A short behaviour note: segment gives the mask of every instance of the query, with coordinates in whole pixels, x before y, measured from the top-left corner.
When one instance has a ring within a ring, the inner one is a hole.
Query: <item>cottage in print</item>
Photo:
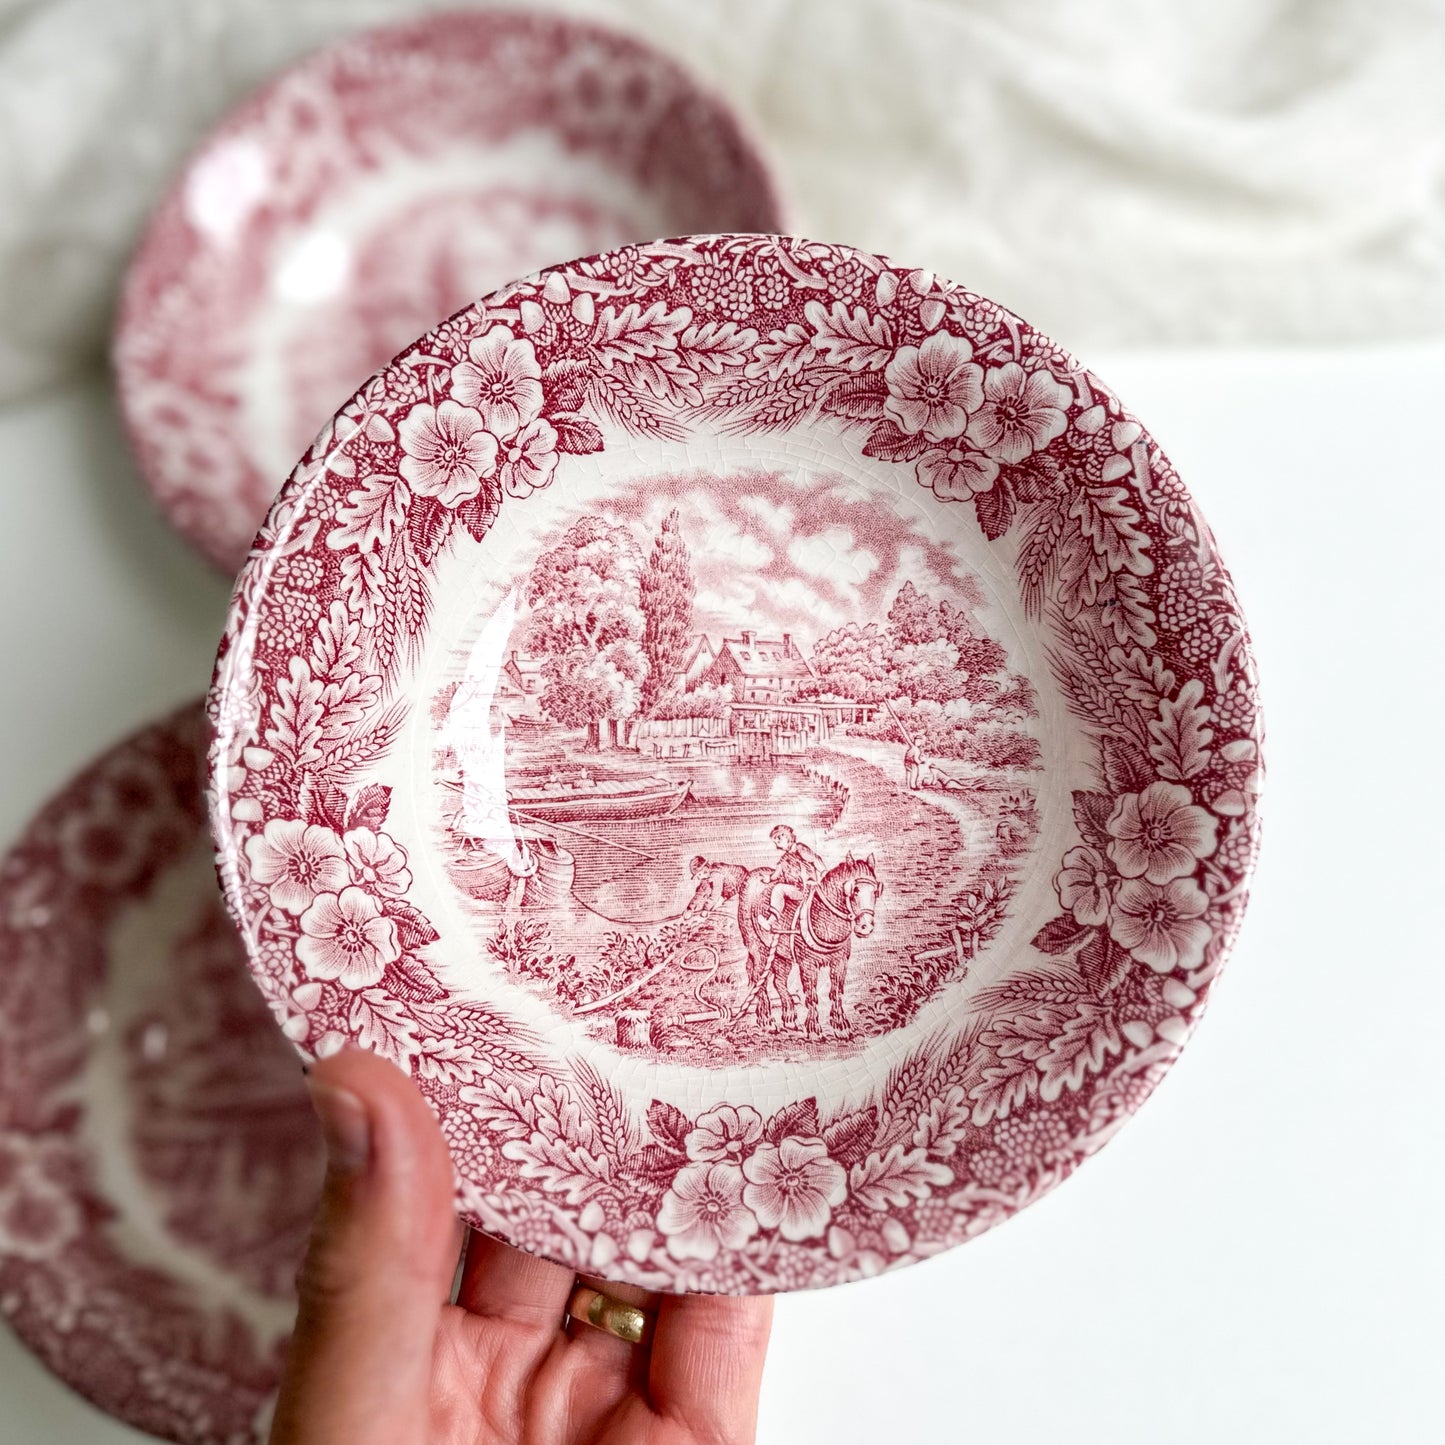
[[[580,511],[544,539],[524,580],[484,619],[436,705],[448,875],[470,908],[486,956],[509,977],[614,1046],[697,1061],[834,1053],[903,1025],[940,989],[961,977],[1004,920],[1015,871],[1034,838],[1035,697],[983,623],[984,595],[975,578],[916,521],[882,515],[875,499],[848,499],[834,482],[801,493],[796,481],[763,473],[631,489]]]

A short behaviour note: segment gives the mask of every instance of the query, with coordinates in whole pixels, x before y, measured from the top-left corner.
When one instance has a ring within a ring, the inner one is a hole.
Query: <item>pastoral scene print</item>
[[[458,673],[433,698],[444,871],[467,902],[478,955],[608,1045],[701,1066],[846,1052],[905,1025],[997,935],[1037,828],[1036,691],[988,629],[986,592],[957,551],[883,496],[833,475],[746,471],[650,476],[560,516],[456,656]]]

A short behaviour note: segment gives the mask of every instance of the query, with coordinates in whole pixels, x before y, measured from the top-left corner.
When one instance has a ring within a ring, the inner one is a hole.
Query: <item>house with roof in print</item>
[[[684,692],[696,685],[712,666],[718,654],[706,634],[697,633],[689,637],[682,663],[673,677],[672,687],[675,692]]]
[[[546,682],[542,669],[542,660],[513,649],[501,669],[496,690],[497,701],[511,720],[540,721],[542,717],[540,697]]]
[[[629,744],[650,757],[731,762],[805,755],[815,744],[826,743],[833,728],[870,720],[876,707],[845,698],[817,698],[813,668],[788,632],[777,638],[762,638],[748,628],[735,637],[724,636],[715,648],[704,635],[691,638],[671,705],[665,713],[638,720]],[[724,703],[714,695],[689,707],[694,688],[726,689]]]
[[[700,675],[700,681],[711,685],[731,687],[734,703],[788,704],[794,702],[801,683],[813,680],[813,670],[787,632],[777,639],[760,639],[754,631],[746,629],[737,637],[724,637],[712,662]]]

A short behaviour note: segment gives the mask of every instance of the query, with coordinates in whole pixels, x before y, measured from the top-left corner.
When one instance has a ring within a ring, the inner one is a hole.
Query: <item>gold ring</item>
[[[639,1307],[610,1297],[586,1286],[580,1285],[573,1290],[567,1306],[567,1314],[571,1319],[584,1322],[630,1344],[638,1344],[643,1340],[650,1322],[649,1313]]]

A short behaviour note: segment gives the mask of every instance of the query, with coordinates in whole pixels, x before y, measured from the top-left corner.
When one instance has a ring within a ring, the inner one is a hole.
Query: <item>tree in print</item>
[[[996,767],[1030,767],[1039,759],[1036,741],[1011,726],[1036,713],[1035,695],[1026,678],[1007,672],[1007,656],[1001,645],[978,632],[968,607],[933,597],[906,581],[890,606],[886,625],[852,623],[823,635],[810,658],[815,678],[804,689],[812,695],[845,697],[886,704],[872,728],[880,734],[903,735],[933,755],[957,758]]]
[[[856,699],[865,702],[880,702],[893,694],[889,640],[876,622],[861,624],[854,622],[827,632],[817,643],[812,653],[811,664],[816,680],[800,687],[800,695],[834,696]]]
[[[611,746],[617,721],[636,714],[648,668],[643,643],[645,619],[638,599],[643,557],[626,528],[596,516],[584,516],[572,524],[557,546],[542,554],[532,570],[526,599],[531,611],[524,642],[528,649],[543,660],[544,687],[539,702],[547,717],[564,727],[587,728],[589,745],[595,748]]]
[[[929,698],[942,702],[961,696],[976,702],[990,701],[1004,689],[999,676],[1007,671],[1007,655],[1000,644],[975,632],[968,612],[945,599],[939,601],[918,590],[911,581],[905,583],[896,596],[888,615],[888,638],[891,645],[893,670],[901,692],[911,699]]]
[[[644,618],[643,645],[649,668],[642,686],[641,710],[650,715],[659,700],[670,690],[683,663],[692,623],[692,607],[696,588],[689,551],[681,535],[678,510],[672,510],[663,521],[640,580],[639,599]]]

